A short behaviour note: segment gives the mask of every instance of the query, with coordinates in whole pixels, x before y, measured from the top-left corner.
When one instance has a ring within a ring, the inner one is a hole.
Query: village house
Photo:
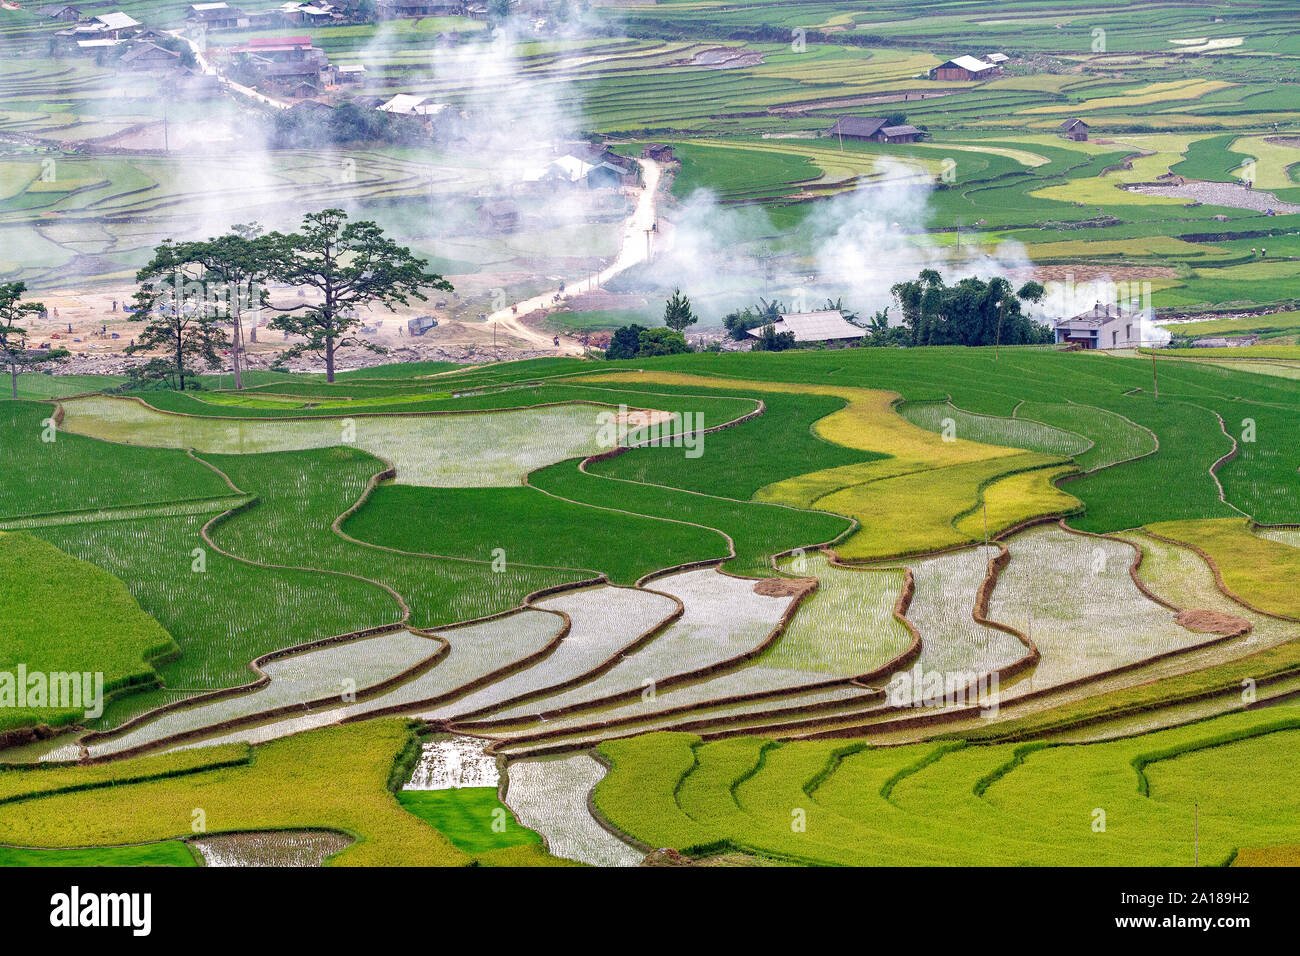
[[[879,142],[898,144],[899,143],[915,143],[925,135],[923,131],[913,125],[902,125],[882,127],[877,135]]]
[[[778,320],[771,324],[777,334],[788,332],[793,333],[796,343],[844,342],[861,338],[866,334],[866,330],[849,322],[839,310],[823,310],[801,313],[781,313]],[[760,338],[763,333],[763,327],[748,330],[749,337]]]
[[[282,88],[297,91],[305,84],[317,90],[333,83],[334,72],[324,51],[313,47],[311,38],[306,36],[252,38],[244,45],[231,48],[230,55],[246,57],[246,63],[260,81],[276,84]]]
[[[376,109],[395,115],[429,117],[436,116],[444,112],[449,108],[449,104],[430,101],[428,97],[411,94],[397,94]]]
[[[101,37],[110,36],[115,39],[120,39],[133,34],[141,27],[141,23],[123,12],[116,12],[94,17],[91,23],[98,24],[98,31]]]
[[[643,149],[641,154],[643,158],[649,159],[658,162],[670,163],[675,162],[674,148],[670,145],[662,144],[647,144]]]
[[[998,66],[968,55],[962,55],[954,58],[930,70],[929,75],[931,80],[960,81],[985,80],[1000,74],[1001,70]]]
[[[984,61],[996,67],[1001,67],[1009,61],[1011,57],[1002,53],[996,52],[985,55],[983,58]]]
[[[1066,138],[1073,141],[1088,141],[1090,126],[1082,120],[1077,118],[1073,118],[1063,122],[1058,128],[1059,132]]]
[[[886,126],[888,121],[884,118],[871,117],[844,116],[835,122],[823,135],[843,139],[862,141],[874,141],[880,130]]]
[[[1132,348],[1142,344],[1141,337],[1144,317],[1149,318],[1143,311],[1131,311],[1098,302],[1093,308],[1076,316],[1060,320],[1055,325],[1056,343],[1076,346],[1086,349]]]
[[[916,127],[904,124],[890,125],[887,118],[844,116],[821,135],[829,137],[859,141],[889,143],[913,143],[924,137],[925,133]]]
[[[362,82],[365,78],[365,66],[362,64],[343,64],[337,66],[336,71],[338,79],[340,83],[357,83]]]
[[[39,12],[47,18],[72,23],[80,21],[82,15],[80,10],[76,7],[67,5],[56,5],[42,8]]]
[[[249,17],[241,10],[230,6],[224,2],[193,4],[187,9],[186,22],[192,26],[200,26],[210,30],[220,30],[246,28],[250,25]]]
[[[378,0],[377,12],[380,19],[398,19],[465,15],[466,4],[461,0]]]
[[[157,73],[174,71],[180,67],[180,55],[151,42],[131,43],[129,49],[122,55],[119,61],[120,65],[139,72]]]

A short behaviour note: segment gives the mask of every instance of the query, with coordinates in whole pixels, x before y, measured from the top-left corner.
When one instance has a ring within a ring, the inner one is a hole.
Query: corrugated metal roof
[[[948,62],[972,72],[981,72],[993,68],[992,64],[982,61],[975,57],[967,55],[962,55],[952,59]]]
[[[777,333],[792,332],[797,342],[827,341],[860,338],[865,334],[865,330],[848,322],[838,310],[825,310],[803,313],[781,314],[779,320],[772,323]],[[762,327],[748,331],[749,336],[758,337],[762,334]]]

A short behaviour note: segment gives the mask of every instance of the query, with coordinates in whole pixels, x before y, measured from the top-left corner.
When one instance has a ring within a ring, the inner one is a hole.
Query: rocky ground
[[[1171,196],[1188,199],[1206,205],[1245,209],[1261,212],[1273,211],[1278,214],[1300,213],[1300,205],[1279,200],[1274,194],[1266,191],[1247,188],[1244,184],[1191,181],[1182,184],[1160,185],[1137,185],[1128,187],[1131,191],[1153,196]]]

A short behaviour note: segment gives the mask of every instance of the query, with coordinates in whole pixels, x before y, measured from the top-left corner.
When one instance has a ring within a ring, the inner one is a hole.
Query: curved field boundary
[[[1082,687],[1171,658],[1202,650],[1243,636],[1250,631],[1248,627],[1226,635],[1213,635],[1195,644],[1167,651],[1099,672],[1015,696],[1000,703],[999,711],[1062,691]],[[958,707],[932,711],[926,714],[900,719],[890,719],[822,732],[792,734],[793,739],[828,739],[865,736],[956,721],[979,715],[980,707]],[[1134,549],[1135,555],[1128,572],[1142,594],[1159,605],[1176,612],[1182,610],[1153,594],[1136,576],[1142,559],[1142,550],[1138,545],[1109,535],[1078,531],[1065,525],[1063,520],[1057,522],[1064,531],[1084,537],[1104,538],[1124,544]],[[802,724],[749,728],[747,732],[758,734],[771,733],[779,735],[828,722],[841,723],[853,715],[840,715]],[[984,613],[1000,570],[1010,561],[1005,551],[991,561],[990,576],[980,590],[985,598]],[[998,671],[999,680],[1013,676],[1037,662],[1033,654]],[[1028,637],[1005,625],[976,617],[977,621],[1017,636],[1037,653],[1037,648]],[[866,713],[883,714],[899,708],[891,706]],[[1233,595],[1220,585],[1225,595],[1237,601]],[[1169,540],[1171,544],[1183,546],[1181,542]],[[1031,522],[1036,525],[1051,519]],[[993,568],[1001,558],[1001,567]],[[712,739],[713,734],[705,734],[706,739]]]
[[[1211,555],[1197,545],[1164,536],[1144,527],[1143,532],[1164,543],[1186,548],[1195,552],[1207,563],[1213,574],[1217,587],[1229,599],[1258,614],[1275,619],[1300,623],[1300,617],[1294,617],[1258,607],[1232,591],[1225,584],[1219,567]]]
[[[461,729],[470,726],[477,726],[474,719],[479,715],[522,704],[532,699],[551,695],[558,691],[575,687],[607,672],[615,666],[628,654],[635,652],[682,617],[685,611],[684,604],[674,595],[638,586],[634,589],[649,592],[672,601],[676,607],[669,615],[603,661],[572,678],[552,684],[443,720],[430,720],[429,726],[455,733],[474,733]],[[528,601],[535,597],[530,595]]]
[[[506,747],[559,738],[583,738],[554,746],[511,753],[511,757],[570,752],[590,747],[589,737],[607,730],[722,706],[797,696],[812,691],[841,687],[861,687],[869,698],[883,699],[885,693],[872,684],[912,663],[921,653],[921,634],[905,615],[916,591],[911,570],[904,568],[904,586],[894,607],[894,615],[913,637],[909,646],[893,659],[875,670],[855,676],[834,678],[770,690],[712,698],[661,710],[648,715],[634,715],[542,732],[495,739],[489,750],[498,753]],[[816,590],[814,578],[814,584],[796,595],[777,626],[757,649],[699,670],[681,674],[656,682],[658,687],[689,683],[744,664],[763,654],[783,632],[805,598]],[[693,731],[754,720],[756,714],[745,713],[691,719],[654,729],[666,731]],[[546,719],[634,698],[642,691],[636,690],[560,708],[546,713]],[[521,717],[457,725],[457,731],[490,737],[491,728],[523,722]],[[838,700],[773,709],[771,715],[810,713],[842,705]],[[678,572],[681,568],[656,572],[641,581]],[[718,573],[742,580],[759,580],[731,574],[718,568]],[[630,734],[615,734],[610,737],[633,736],[646,731],[637,729]],[[850,570],[861,570],[847,565],[839,565]]]
[[[257,676],[255,680],[245,685],[211,691],[168,703],[138,715],[110,730],[89,732],[77,740],[82,752],[81,763],[96,763],[138,755],[147,751],[228,729],[318,707],[336,701],[337,695],[289,704],[166,736],[110,754],[90,758],[85,745],[109,740],[166,714],[219,700],[243,695],[267,686],[273,679],[261,668],[269,662],[323,647],[402,630],[427,638],[438,647],[429,656],[398,673],[358,691],[357,700],[368,699],[433,667],[450,651],[450,644],[441,637],[416,629],[387,625],[322,639],[270,652],[255,659],[247,665]]]

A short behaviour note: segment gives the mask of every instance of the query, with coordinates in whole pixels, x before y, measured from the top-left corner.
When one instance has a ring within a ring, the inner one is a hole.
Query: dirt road
[[[648,231],[654,229],[657,221],[657,205],[656,196],[663,171],[656,161],[637,158],[643,172],[644,185],[633,213],[624,223],[619,253],[611,264],[599,272],[566,284],[564,290],[552,289],[488,315],[488,323],[496,323],[506,333],[541,347],[554,348],[553,337],[526,325],[521,318],[533,311],[550,309],[568,298],[601,285],[632,266],[647,260],[649,253]],[[582,354],[582,345],[575,339],[562,335],[560,349],[563,354]]]

